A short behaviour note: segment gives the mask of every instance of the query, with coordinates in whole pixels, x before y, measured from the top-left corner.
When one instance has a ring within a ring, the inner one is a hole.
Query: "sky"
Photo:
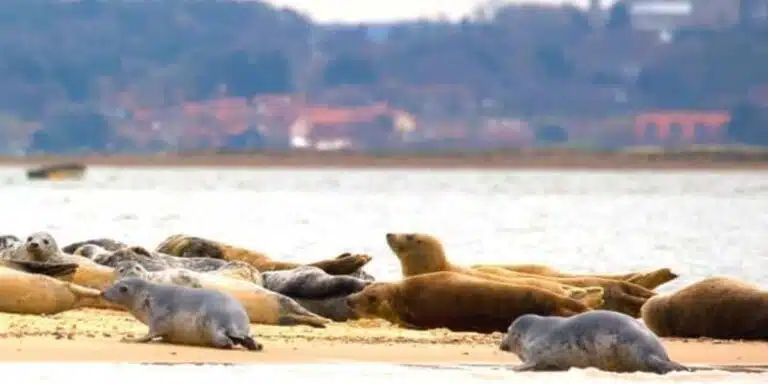
[[[380,0],[266,0],[274,5],[293,8],[307,14],[314,20],[318,22],[383,22],[410,19],[416,19],[420,17],[435,17],[442,12],[450,19],[457,20],[468,14],[477,6],[492,1],[503,3],[535,3],[555,5],[567,3],[583,7],[587,6],[588,0],[388,0],[384,1]],[[606,7],[614,0],[602,0]]]

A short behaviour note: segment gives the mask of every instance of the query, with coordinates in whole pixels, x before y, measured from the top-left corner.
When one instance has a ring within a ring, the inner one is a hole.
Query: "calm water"
[[[400,270],[384,240],[385,232],[429,232],[442,238],[452,259],[457,263],[493,262],[516,263],[544,263],[568,270],[605,272],[670,266],[683,277],[661,288],[663,292],[713,274],[730,275],[768,286],[768,172],[689,173],[657,172],[529,172],[515,171],[309,170],[163,169],[153,170],[92,168],[83,182],[28,182],[20,168],[0,168],[0,200],[4,202],[0,231],[21,236],[37,230],[49,230],[63,243],[108,235],[130,243],[153,246],[170,234],[180,232],[218,239],[266,252],[278,259],[312,261],[348,251],[371,254],[375,259],[365,268],[382,280],[398,278]],[[223,368],[227,377],[246,377],[263,372],[288,378],[322,372],[322,377],[349,376],[349,371],[332,366],[299,365],[276,369],[269,366],[182,368],[191,376],[192,369],[203,369],[212,379]],[[509,372],[478,368],[473,371],[441,371],[374,365],[354,365],[381,382],[398,369],[407,369],[415,380],[425,373],[489,381],[510,379]],[[122,370],[122,380],[157,369],[157,375],[177,375],[178,367],[105,366],[100,370]],[[585,382],[616,381],[613,375],[567,372],[568,377],[583,377]],[[699,373],[676,379],[719,381],[722,373]],[[36,370],[53,378],[61,367]],[[514,378],[526,382],[528,376],[515,374]],[[739,380],[739,375],[729,376],[729,382]],[[559,375],[550,375],[551,380],[563,380]],[[652,383],[663,380],[650,375]]]

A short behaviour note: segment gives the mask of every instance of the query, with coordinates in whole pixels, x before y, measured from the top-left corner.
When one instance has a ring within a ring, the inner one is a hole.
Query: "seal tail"
[[[72,283],[67,283],[67,287],[73,294],[79,298],[89,298],[87,299],[96,298],[101,298],[101,291],[95,289],[89,288]]]
[[[307,325],[314,328],[326,328],[326,324],[330,323],[331,321],[322,317],[313,314],[310,316],[289,314],[289,315],[280,316],[279,321],[279,325],[291,326],[292,325]]]
[[[652,370],[656,373],[660,374],[664,374],[675,371],[686,371],[690,372],[692,369],[681,364],[675,362],[668,359],[663,359],[656,355],[654,355],[649,357],[648,364]]]
[[[70,276],[74,274],[78,267],[78,264],[74,263],[45,263],[33,261],[21,261],[9,260],[5,262],[19,270],[24,272],[44,275],[52,277],[61,277]]]
[[[263,351],[263,345],[257,342],[250,336],[239,337],[228,334],[226,335],[230,340],[236,344],[242,345],[242,346],[251,351]]]

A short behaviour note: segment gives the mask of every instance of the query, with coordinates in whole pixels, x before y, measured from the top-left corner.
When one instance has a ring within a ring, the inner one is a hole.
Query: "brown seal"
[[[567,278],[596,277],[596,278],[627,281],[643,287],[647,289],[652,290],[662,285],[675,279],[679,276],[668,268],[662,268],[645,272],[633,272],[622,274],[575,274],[562,272],[548,266],[535,264],[503,265],[496,265],[478,264],[470,267],[477,269],[489,267],[496,268],[500,268],[511,271],[548,277]]]
[[[203,238],[178,234],[170,236],[159,244],[156,251],[180,257],[204,257],[216,259],[247,262],[263,272],[267,271],[292,269],[302,265],[298,263],[286,262],[272,260],[265,254],[232,245]],[[355,273],[370,261],[372,257],[365,255],[351,255],[351,257],[338,257],[307,264],[319,268],[332,275],[342,275]]]
[[[437,272],[408,277],[398,282],[374,282],[360,292],[348,296],[349,306],[361,317],[378,317],[404,327],[419,329],[446,328],[458,332],[466,331],[483,333],[504,332],[512,321],[519,316],[530,313],[543,315],[570,316],[587,311],[602,304],[601,299],[587,298],[583,302],[569,298],[535,287],[498,282],[454,272]]]
[[[672,337],[695,338],[704,337],[722,339],[768,340],[768,292],[756,286],[728,277],[709,277],[669,294],[660,294],[648,300],[641,310],[642,319],[649,328],[660,337]]]
[[[495,269],[495,273],[457,266],[448,261],[441,243],[438,239],[431,235],[414,233],[404,234],[389,233],[385,236],[387,243],[400,262],[403,276],[408,277],[429,273],[450,271],[500,282],[512,282],[548,290],[556,294],[576,298],[584,297],[584,295],[603,295],[602,289],[598,287],[578,287],[566,284],[532,275],[525,276],[515,272]]]
[[[105,307],[101,303],[100,291],[84,287],[57,279],[56,277],[71,276],[78,265],[72,264],[48,264],[35,262],[3,260],[0,263],[0,293],[0,312],[24,314],[54,314],[73,309],[85,307]]]

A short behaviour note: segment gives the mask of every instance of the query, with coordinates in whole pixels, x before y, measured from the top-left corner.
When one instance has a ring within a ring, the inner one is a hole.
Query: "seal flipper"
[[[675,362],[667,359],[663,359],[656,355],[651,355],[648,359],[647,363],[654,373],[663,374],[675,371],[686,371],[690,372],[692,369]]]
[[[547,364],[538,363],[534,362],[527,362],[511,368],[516,372],[523,372],[544,371],[561,371],[564,369],[560,369]]]
[[[78,264],[74,263],[47,263],[32,261],[26,261],[6,260],[5,263],[11,267],[24,272],[35,274],[40,274],[52,277],[61,277],[74,274],[78,267]]]
[[[232,335],[228,333],[227,336],[233,343],[241,345],[247,349],[253,351],[263,351],[263,345],[255,341],[251,336],[237,337]]]

